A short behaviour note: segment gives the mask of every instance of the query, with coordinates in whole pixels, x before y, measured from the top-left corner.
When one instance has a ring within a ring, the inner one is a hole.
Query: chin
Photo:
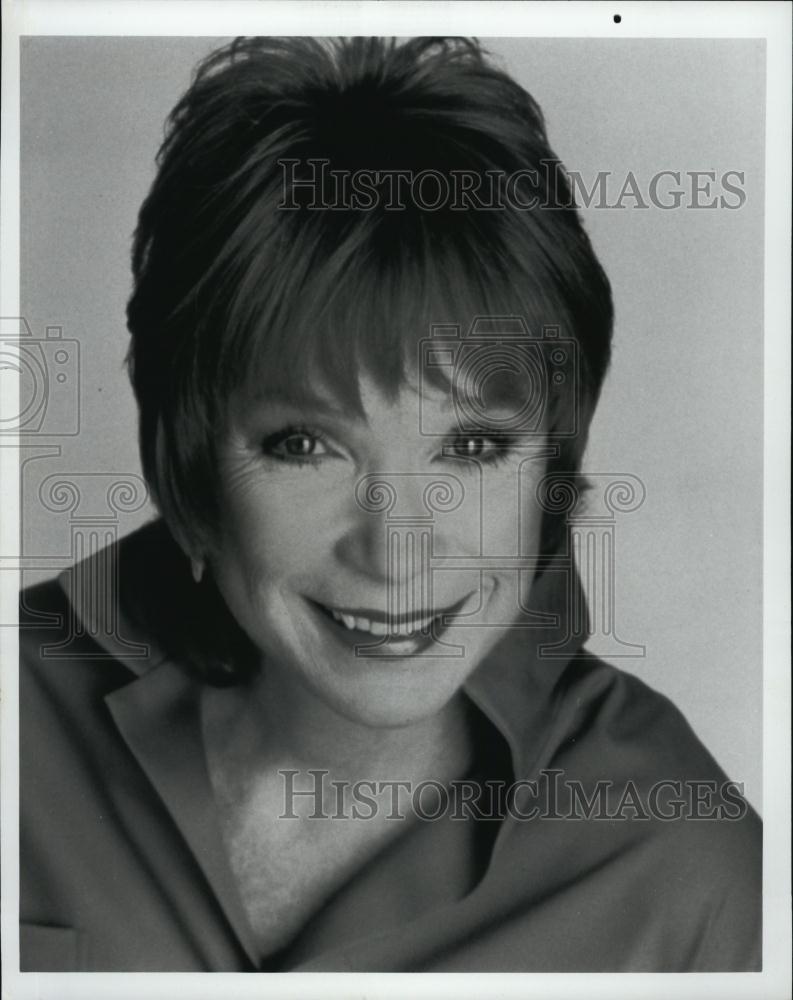
[[[341,715],[350,721],[374,729],[391,729],[402,728],[416,724],[440,714],[459,691],[459,687],[439,693],[432,697],[427,697],[425,692],[404,692],[391,690],[383,693],[373,692],[358,692],[354,698],[344,698],[337,695],[333,699],[333,708]]]
[[[362,646],[378,646],[374,636],[347,630],[320,610],[312,609],[310,613],[287,615],[290,626],[286,629],[272,618],[266,658],[282,664],[303,689],[339,716],[354,724],[375,728],[400,728],[424,721],[442,712],[460,691],[465,681],[487,654],[495,636],[477,634],[478,630],[448,628],[443,630],[442,640],[445,644],[465,648],[463,656],[432,655],[431,644],[422,646],[420,655],[388,654],[389,646],[373,648],[371,655],[360,652]],[[472,642],[472,630],[479,642]],[[276,635],[281,641],[272,642]]]
[[[354,665],[336,664],[312,680],[311,685],[317,695],[340,715],[352,722],[372,728],[398,728],[415,724],[441,713],[460,691],[464,682],[478,661],[468,657],[358,657]]]

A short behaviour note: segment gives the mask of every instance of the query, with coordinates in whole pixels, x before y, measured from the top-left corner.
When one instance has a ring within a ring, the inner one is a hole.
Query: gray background
[[[762,474],[764,42],[750,40],[498,39],[486,44],[543,106],[554,151],[589,184],[599,170],[613,171],[612,202],[630,169],[644,188],[659,170],[744,170],[747,201],[739,211],[678,209],[591,209],[584,212],[587,227],[613,285],[617,313],[614,360],[592,431],[586,469],[639,476],[648,495],[642,509],[619,520],[615,594],[617,626],[621,638],[646,645],[645,657],[618,663],[673,699],[731,777],[745,783],[749,799],[759,807],[761,791],[762,621]],[[138,473],[135,407],[121,363],[128,343],[123,312],[130,285],[128,257],[137,210],[150,182],[165,115],[188,83],[193,64],[220,40],[207,38],[24,38],[22,42],[22,311],[37,338],[55,324],[81,348],[80,434],[58,439],[61,454],[26,463],[23,472],[23,552],[43,559],[42,567],[25,573],[25,583],[47,576],[72,551],[68,518],[43,508],[36,491],[43,477],[55,473]],[[126,533],[152,514],[148,508],[118,519],[117,532]]]

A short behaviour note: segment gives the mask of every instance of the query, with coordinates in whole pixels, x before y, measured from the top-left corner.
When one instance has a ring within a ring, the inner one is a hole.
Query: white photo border
[[[2,949],[5,974],[4,995],[14,1000],[30,997],[61,999],[250,996],[286,997],[430,997],[613,998],[658,997],[780,998],[789,996],[791,944],[790,891],[790,547],[789,518],[790,483],[791,61],[791,5],[771,2],[618,3],[414,2],[271,2],[260,0],[76,0],[3,0],[2,122],[2,275],[0,279],[0,316],[19,316],[19,38],[29,35],[127,35],[222,36],[241,34],[330,35],[348,34],[397,35],[450,34],[492,36],[496,24],[499,36],[622,38],[765,38],[767,57],[765,253],[764,616],[764,965],[762,973],[696,974],[352,974],[267,973],[266,983],[251,974],[44,974],[19,972],[17,639],[14,628],[0,629],[2,672]],[[17,454],[10,447],[1,449],[2,553],[18,551],[19,501]],[[12,573],[3,573],[0,611],[4,623],[16,620],[17,589]]]

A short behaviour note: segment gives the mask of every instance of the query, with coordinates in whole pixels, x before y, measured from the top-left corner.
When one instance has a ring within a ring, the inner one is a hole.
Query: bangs
[[[337,238],[328,233],[327,213],[322,212],[285,242],[291,249],[265,273],[255,265],[242,281],[248,290],[237,295],[229,314],[230,348],[220,366],[227,401],[241,391],[263,398],[269,394],[301,403],[327,393],[344,408],[363,416],[359,379],[365,375],[391,401],[404,385],[420,382],[448,391],[453,378],[454,364],[426,364],[434,333],[444,344],[481,342],[484,335],[497,345],[502,335],[521,330],[535,342],[550,325],[569,337],[568,319],[556,296],[549,296],[542,266],[526,267],[526,234],[522,232],[522,256],[508,250],[507,241],[493,221],[465,219],[441,226],[434,220],[369,215],[335,222],[331,227]],[[487,408],[527,406],[527,399],[545,391],[530,374],[502,356],[503,364],[492,366],[484,382],[464,385]],[[344,239],[338,239],[339,222],[350,224]],[[300,249],[312,244],[312,253]]]

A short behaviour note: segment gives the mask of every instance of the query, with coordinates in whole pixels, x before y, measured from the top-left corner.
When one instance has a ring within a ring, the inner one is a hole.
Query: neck
[[[254,760],[263,773],[280,769],[324,769],[334,778],[352,782],[362,780],[384,781],[403,780],[414,782],[431,779],[443,782],[462,775],[470,767],[472,752],[471,726],[472,705],[460,692],[438,714],[405,725],[386,728],[369,726],[342,716],[298,681],[275,670],[263,670],[249,686],[216,692],[217,704],[213,713],[217,723],[214,728],[225,748],[250,764]]]

